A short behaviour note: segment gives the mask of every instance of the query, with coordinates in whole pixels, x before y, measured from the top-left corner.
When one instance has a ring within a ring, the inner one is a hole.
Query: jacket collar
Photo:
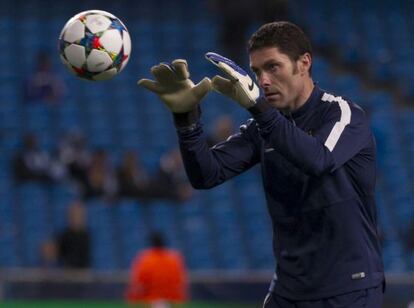
[[[303,115],[307,112],[315,107],[320,100],[323,91],[319,88],[317,84],[314,84],[314,87],[311,93],[311,94],[305,103],[298,109],[291,114],[292,118],[297,118]]]

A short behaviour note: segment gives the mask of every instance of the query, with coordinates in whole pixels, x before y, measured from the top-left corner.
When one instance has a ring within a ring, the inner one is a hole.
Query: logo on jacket
[[[254,87],[254,83],[252,79],[251,82],[252,83],[248,85],[249,92],[250,91],[252,91]]]

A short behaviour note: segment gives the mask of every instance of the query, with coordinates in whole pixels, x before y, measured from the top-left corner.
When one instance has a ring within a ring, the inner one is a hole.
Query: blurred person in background
[[[132,303],[144,303],[153,308],[163,308],[170,307],[170,304],[180,304],[185,303],[188,299],[188,289],[187,270],[182,255],[176,249],[167,248],[162,234],[158,232],[151,232],[149,238],[150,247],[139,253],[133,261],[130,274],[130,279],[125,294],[127,302]]]
[[[13,163],[14,176],[17,182],[20,183],[30,181],[49,183],[53,180],[50,174],[51,164],[51,159],[50,155],[39,147],[37,137],[32,134],[28,134],[24,136],[22,149],[15,155]]]
[[[90,235],[86,225],[86,210],[82,202],[76,200],[71,203],[68,208],[68,225],[56,238],[59,264],[65,268],[75,268],[80,269],[89,267],[91,262],[90,248],[91,244]]]
[[[86,186],[87,180],[87,170],[91,160],[91,155],[90,151],[87,147],[86,143],[86,139],[81,131],[76,130],[68,133],[63,137],[59,145],[58,152],[58,158],[60,162],[65,168],[69,177],[76,185],[79,191]]]
[[[41,267],[44,269],[53,269],[58,267],[59,265],[58,254],[58,250],[55,239],[48,239],[41,244],[40,251]]]
[[[25,84],[25,102],[30,103],[43,102],[49,104],[56,104],[61,102],[66,91],[66,86],[61,77],[57,73],[53,71],[52,62],[50,56],[47,52],[42,51],[37,54],[37,62],[35,70],[29,77]]]
[[[117,186],[116,175],[113,169],[109,159],[108,154],[105,150],[100,149],[93,152],[91,158],[90,163],[87,169],[86,180],[85,186],[83,192],[83,196],[85,199],[94,198],[100,198],[102,197],[108,200],[112,200],[115,196],[117,192],[118,187]]]
[[[147,173],[139,159],[139,156],[133,151],[128,151],[124,154],[120,165],[117,171],[118,195],[122,198],[141,198],[147,196],[146,192],[147,186],[148,188],[149,177]]]
[[[236,132],[234,121],[230,115],[223,115],[218,117],[218,119],[214,122],[212,132],[208,137],[207,144],[208,142],[209,146],[213,146],[219,143],[224,141],[233,134]]]
[[[193,190],[186,176],[180,152],[178,148],[174,148],[162,155],[158,169],[154,177],[150,181],[146,191],[148,197],[152,199],[163,199],[175,202],[183,202],[189,200],[192,196]]]
[[[138,84],[157,94],[173,114],[186,171],[192,185],[198,189],[211,189],[260,163],[268,208],[273,226],[273,245],[276,262],[275,273],[263,307],[268,308],[368,307],[377,308],[381,306],[385,283],[380,243],[378,234],[375,198],[376,166],[376,148],[368,117],[359,106],[339,96],[321,89],[313,81],[311,73],[312,61],[312,48],[308,38],[299,27],[289,22],[272,22],[262,26],[251,36],[248,46],[250,65],[260,89],[244,70],[231,60],[214,53],[207,53],[206,58],[220,69],[227,78],[216,76],[210,81],[207,77],[197,84],[191,82],[187,62],[181,58],[170,63],[161,63],[150,69],[156,80],[140,79]],[[216,91],[230,98],[251,114],[252,118],[242,125],[239,132],[217,146],[209,148],[202,126],[200,102],[212,88]]]

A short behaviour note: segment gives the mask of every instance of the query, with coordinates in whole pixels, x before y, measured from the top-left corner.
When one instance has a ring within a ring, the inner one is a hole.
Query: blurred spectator
[[[163,236],[157,232],[153,232],[150,236],[150,247],[138,254],[132,264],[130,279],[126,292],[126,300],[131,303],[136,303],[140,302],[149,304],[153,307],[168,307],[168,304],[175,303],[184,303],[188,298],[188,291],[187,270],[183,258],[179,252],[173,249],[166,248]]]
[[[60,76],[53,71],[51,59],[48,53],[44,52],[39,52],[37,56],[37,65],[34,72],[29,77],[25,85],[25,101],[29,103],[36,102],[44,102],[50,104],[55,104],[61,101],[66,90],[66,86]]]
[[[58,255],[59,263],[67,268],[86,268],[90,266],[90,236],[86,226],[86,211],[82,202],[78,201],[74,201],[68,208],[68,225],[59,235],[57,239]]]
[[[116,177],[113,169],[109,162],[107,153],[103,150],[96,150],[92,155],[90,163],[88,167],[87,172],[86,186],[84,187],[83,196],[86,198],[91,198],[102,197],[110,199],[114,197],[117,191]]]
[[[59,146],[59,160],[65,167],[71,179],[75,181],[79,188],[85,187],[87,183],[87,169],[89,165],[91,159],[91,155],[90,151],[86,148],[86,140],[83,134],[79,131],[75,131],[67,134],[63,139]]]
[[[148,184],[148,176],[146,171],[140,161],[136,153],[132,151],[127,151],[124,155],[120,166],[117,171],[118,193],[120,197],[135,198],[145,197]]]
[[[175,148],[165,153],[161,158],[159,168],[154,178],[150,182],[147,189],[147,195],[153,198],[165,199],[173,201],[185,201],[192,197],[193,190],[187,179],[179,148]]]
[[[232,59],[237,63],[243,64],[247,58],[247,47],[243,45],[247,38],[249,29],[257,24],[263,24],[269,22],[286,19],[288,14],[288,0],[260,0],[253,2],[250,0],[230,0],[224,1],[214,0],[210,0],[210,6],[215,13],[221,16],[220,21],[219,39],[223,49],[223,55]]]
[[[232,118],[228,115],[222,115],[216,120],[214,124],[212,133],[208,138],[207,143],[208,141],[209,146],[213,146],[218,143],[224,141],[230,136],[235,133],[234,123]]]
[[[45,269],[52,269],[58,267],[58,250],[56,244],[54,240],[48,240],[44,242],[43,242],[41,246],[41,267]]]
[[[24,137],[22,150],[18,153],[16,155],[14,159],[13,166],[15,179],[19,182],[32,181],[50,182],[52,179],[50,175],[51,160],[49,154],[39,148],[37,138],[33,134],[29,134]]]

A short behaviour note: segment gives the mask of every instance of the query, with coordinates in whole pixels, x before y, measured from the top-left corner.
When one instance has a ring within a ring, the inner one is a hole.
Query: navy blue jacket
[[[264,111],[254,113],[252,119],[242,126],[239,133],[210,149],[207,145],[199,120],[191,129],[179,131],[179,142],[187,174],[193,186],[199,189],[211,188],[260,163],[268,209],[273,225],[273,246],[277,264],[275,277],[270,290],[285,297],[297,300],[309,300],[322,298],[379,285],[384,279],[381,252],[377,231],[377,222],[374,195],[376,176],[376,156],[375,143],[367,117],[360,107],[340,97],[327,93],[315,86],[307,102],[291,115],[284,115],[274,108],[268,108]]]

